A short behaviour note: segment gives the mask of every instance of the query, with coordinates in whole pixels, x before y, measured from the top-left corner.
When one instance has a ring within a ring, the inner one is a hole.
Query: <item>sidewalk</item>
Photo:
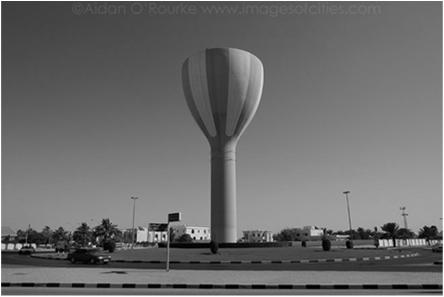
[[[25,282],[40,283],[99,283],[122,284],[126,283],[139,284],[155,283],[160,284],[350,284],[442,284],[442,272],[396,272],[326,271],[235,271],[218,270],[216,271],[174,270],[167,271],[157,270],[127,269],[109,268],[33,268],[25,267],[23,268],[2,268],[2,283],[21,283]]]

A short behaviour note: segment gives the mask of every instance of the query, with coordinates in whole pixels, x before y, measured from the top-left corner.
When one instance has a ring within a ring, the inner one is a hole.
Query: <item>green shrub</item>
[[[218,244],[216,241],[211,241],[210,244],[210,249],[213,254],[217,254],[218,252],[219,245]]]
[[[375,247],[378,248],[379,246],[379,240],[377,239],[375,239],[374,242]]]
[[[322,239],[322,247],[324,251],[329,251],[331,248],[331,241],[328,239],[324,239],[326,238]]]
[[[187,243],[192,242],[193,242],[193,241],[192,237],[188,234],[182,234],[182,235],[174,241],[179,242],[186,242],[184,243],[189,242]]]
[[[103,242],[103,250],[108,251],[111,253],[115,251],[116,245],[116,243],[112,240],[108,240]]]

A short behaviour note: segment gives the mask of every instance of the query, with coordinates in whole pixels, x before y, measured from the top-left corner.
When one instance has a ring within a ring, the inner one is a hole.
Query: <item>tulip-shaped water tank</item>
[[[237,242],[236,192],[235,158],[236,152],[236,146],[240,136],[251,121],[257,109],[261,97],[263,82],[263,67],[261,62],[257,57],[246,51],[232,48],[212,48],[200,52],[188,58],[183,64],[182,73],[183,88],[188,106],[198,125],[208,139],[211,149],[211,239],[218,242]]]

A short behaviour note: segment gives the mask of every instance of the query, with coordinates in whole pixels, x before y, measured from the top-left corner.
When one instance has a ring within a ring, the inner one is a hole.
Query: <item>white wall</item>
[[[396,246],[427,246],[428,244],[425,239],[408,239],[404,240],[400,239],[396,239]],[[380,247],[393,247],[393,243],[392,239],[380,239],[379,242]],[[430,240],[430,245],[433,245],[438,243],[442,243],[442,240]]]

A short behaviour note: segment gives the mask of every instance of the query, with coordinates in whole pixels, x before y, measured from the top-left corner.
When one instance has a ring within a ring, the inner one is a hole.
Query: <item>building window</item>
[[[196,237],[194,235],[193,240],[196,240]]]
[[[192,228],[191,233],[194,234],[194,229],[193,230]]]

